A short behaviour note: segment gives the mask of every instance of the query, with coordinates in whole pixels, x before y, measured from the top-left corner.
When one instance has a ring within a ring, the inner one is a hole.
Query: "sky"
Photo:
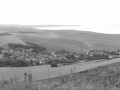
[[[120,34],[120,0],[0,0],[0,24],[8,24],[27,25],[80,25],[76,27],[80,29],[80,30],[84,30],[91,31],[106,33],[113,33]]]

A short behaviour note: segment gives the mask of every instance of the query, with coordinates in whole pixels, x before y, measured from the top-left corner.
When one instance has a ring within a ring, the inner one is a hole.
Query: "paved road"
[[[3,77],[2,76],[2,72],[3,74],[5,79],[8,79],[15,76],[19,76],[22,80],[24,78],[24,74],[22,73],[27,72],[31,72],[33,75],[33,80],[36,80],[47,79],[49,76],[50,73],[50,76],[51,78],[56,77],[60,75],[61,72],[62,75],[66,75],[71,73],[71,68],[72,70],[75,66],[75,72],[79,72],[87,70],[98,67],[98,66],[102,66],[114,63],[120,62],[120,58],[116,58],[118,59],[114,59],[105,61],[96,61],[81,63],[69,65],[59,67],[53,68],[51,68],[50,65],[35,66],[29,67],[15,67],[17,68],[13,67],[0,67],[0,79],[1,81]],[[48,73],[49,71],[49,74]]]

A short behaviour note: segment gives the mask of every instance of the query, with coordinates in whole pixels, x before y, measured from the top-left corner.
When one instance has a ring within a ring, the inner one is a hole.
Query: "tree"
[[[33,65],[33,60],[30,60],[30,65],[34,66]]]

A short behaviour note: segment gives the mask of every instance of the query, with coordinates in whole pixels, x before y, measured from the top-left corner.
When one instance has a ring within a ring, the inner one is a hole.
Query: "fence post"
[[[4,87],[4,76],[3,72],[2,72],[3,84],[3,90],[5,90]]]
[[[50,87],[50,70],[48,68],[48,75],[49,85]]]
[[[60,81],[60,85],[62,85],[62,81],[61,72],[59,73]]]
[[[39,90],[38,80],[37,83],[37,90]]]
[[[74,86],[75,90],[76,90],[76,85],[75,87],[76,84],[76,82],[75,79],[76,81],[75,77],[76,79],[75,72],[76,72],[75,69],[75,64],[74,66]]]
[[[71,69],[71,77],[73,81],[73,69]]]
[[[75,64],[74,67],[74,81],[75,79],[75,71],[76,73],[75,68]]]

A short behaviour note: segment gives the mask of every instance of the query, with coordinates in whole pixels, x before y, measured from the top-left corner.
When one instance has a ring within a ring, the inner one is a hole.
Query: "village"
[[[84,54],[72,52],[70,52],[63,50],[59,51],[47,50],[46,48],[37,46],[36,48],[31,47],[27,48],[23,46],[18,46],[20,47],[12,48],[14,47],[6,48],[0,48],[0,66],[31,66],[47,64],[51,64],[55,65],[59,64],[59,63],[63,65],[75,63],[82,61],[100,60],[104,60],[103,59],[107,60],[115,58],[118,58],[120,55],[120,50],[114,51],[97,50],[90,50],[88,53]],[[16,44],[17,45],[13,44],[10,44],[16,46],[18,45]]]

